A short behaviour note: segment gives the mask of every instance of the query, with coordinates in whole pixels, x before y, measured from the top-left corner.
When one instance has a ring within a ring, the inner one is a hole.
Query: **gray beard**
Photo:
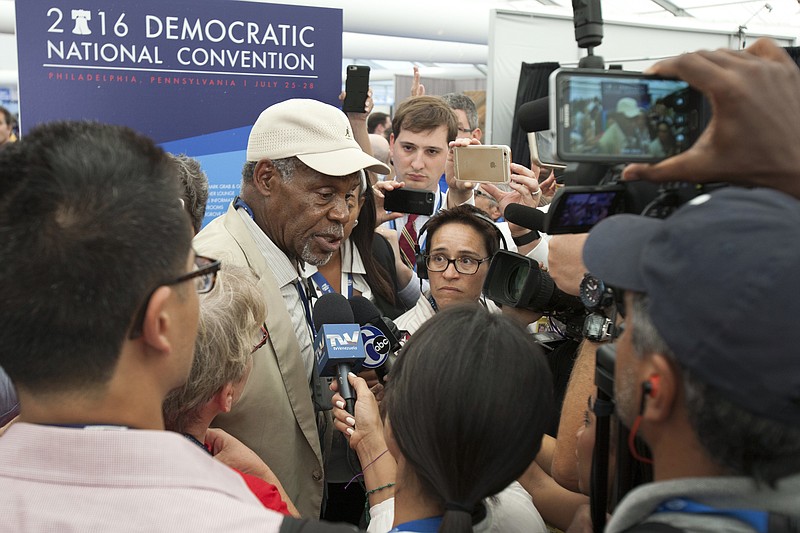
[[[301,254],[301,259],[306,263],[315,266],[324,265],[329,262],[335,252],[328,253],[322,256],[315,255],[312,249],[312,239],[308,239],[304,244]],[[326,233],[334,234],[342,237],[344,228],[339,224],[328,229]]]
[[[333,256],[333,252],[329,253],[324,256],[315,255],[312,251],[312,243],[310,242],[306,242],[301,253],[301,259],[306,263],[314,266],[318,266],[327,264]]]

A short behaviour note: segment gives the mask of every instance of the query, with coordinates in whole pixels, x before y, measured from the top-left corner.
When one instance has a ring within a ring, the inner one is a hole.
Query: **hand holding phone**
[[[630,165],[623,173],[624,179],[642,179],[661,182],[681,181],[700,182],[724,181],[740,185],[770,187],[800,198],[800,179],[797,172],[800,167],[800,148],[796,141],[800,136],[800,73],[795,62],[787,52],[770,39],[762,38],[743,51],[735,53],[725,50],[687,54],[657,62],[651,70],[657,74],[687,79],[713,102],[712,124],[704,132],[700,143],[685,153],[653,165]],[[697,70],[698,61],[708,66]]]
[[[368,96],[370,67],[363,65],[348,65],[346,72],[345,93],[346,93],[342,108],[344,112],[364,113],[366,110],[366,101]]]

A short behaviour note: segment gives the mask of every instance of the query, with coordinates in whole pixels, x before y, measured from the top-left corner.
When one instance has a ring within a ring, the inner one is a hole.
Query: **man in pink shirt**
[[[264,508],[237,474],[177,433],[163,431],[162,403],[166,394],[186,381],[192,362],[198,319],[198,293],[212,291],[220,262],[195,255],[191,247],[192,228],[181,205],[177,170],[166,154],[149,140],[125,128],[78,122],[46,124],[0,154],[0,288],[4,301],[0,309],[0,363],[16,386],[21,404],[20,418],[0,439],[0,505],[3,527],[15,531],[283,531],[284,516]]]

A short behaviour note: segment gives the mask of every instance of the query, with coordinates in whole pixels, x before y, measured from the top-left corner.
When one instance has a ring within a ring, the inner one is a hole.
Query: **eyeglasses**
[[[194,280],[196,293],[203,294],[210,292],[213,288],[215,284],[217,273],[220,269],[221,265],[221,261],[198,255],[194,259],[195,266],[195,270],[171,280],[160,283],[150,292],[138,311],[129,336],[130,340],[137,338],[141,335],[144,317],[148,304],[153,293],[159,287],[179,284],[190,280]]]
[[[220,269],[221,265],[221,261],[198,255],[195,258],[195,265],[196,269],[173,280],[163,283],[158,286],[178,284],[195,278],[195,286],[197,293],[202,294],[210,292],[213,288],[215,284],[217,273]]]
[[[269,334],[265,323],[260,327],[261,335],[261,340],[252,348],[251,353],[252,354],[265,345],[269,337]]]
[[[481,259],[477,259],[467,256],[459,257],[455,259],[451,259],[441,254],[425,255],[426,265],[429,271],[438,272],[444,272],[452,263],[457,272],[466,275],[472,275],[476,273],[482,263],[491,260],[491,257]]]
[[[458,131],[463,133],[472,134],[472,132],[475,130],[471,129],[463,128],[459,126],[458,129]]]

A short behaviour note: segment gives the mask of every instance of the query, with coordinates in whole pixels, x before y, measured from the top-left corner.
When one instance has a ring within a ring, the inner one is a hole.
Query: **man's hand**
[[[419,69],[416,65],[413,68],[413,80],[411,88],[411,97],[421,96],[425,95],[425,87],[420,82],[420,76]]]
[[[711,103],[713,115],[706,129],[691,148],[685,152],[652,165],[636,164],[628,166],[623,173],[624,179],[645,179],[655,181],[684,181],[699,182],[722,181],[738,184],[770,187],[800,198],[800,112],[800,70],[786,52],[769,39],[760,39],[743,51],[719,50],[713,52],[703,51],[687,54],[659,62],[650,69],[649,73],[683,79],[706,95]]]
[[[401,188],[405,186],[405,182],[390,181],[378,181],[371,187],[374,195],[376,210],[376,227],[388,221],[398,219],[403,217],[404,213],[388,213],[384,207],[384,193],[390,191]]]
[[[473,195],[474,183],[469,181],[460,181],[456,179],[454,163],[454,148],[458,146],[481,145],[480,141],[473,139],[459,138],[450,142],[445,168],[445,177],[448,187],[447,207],[451,208],[469,201]]]
[[[582,252],[588,233],[576,234],[553,235],[548,242],[548,258],[549,272],[557,287],[568,294],[578,296],[580,292],[580,284],[587,270],[582,259]]]
[[[365,104],[364,113],[356,112],[347,112],[346,114],[351,123],[355,120],[366,121],[368,116],[372,112],[374,105],[374,101],[372,97],[373,93],[371,88],[368,89],[367,97]],[[346,96],[346,92],[342,91],[339,96],[340,104],[343,104]]]

